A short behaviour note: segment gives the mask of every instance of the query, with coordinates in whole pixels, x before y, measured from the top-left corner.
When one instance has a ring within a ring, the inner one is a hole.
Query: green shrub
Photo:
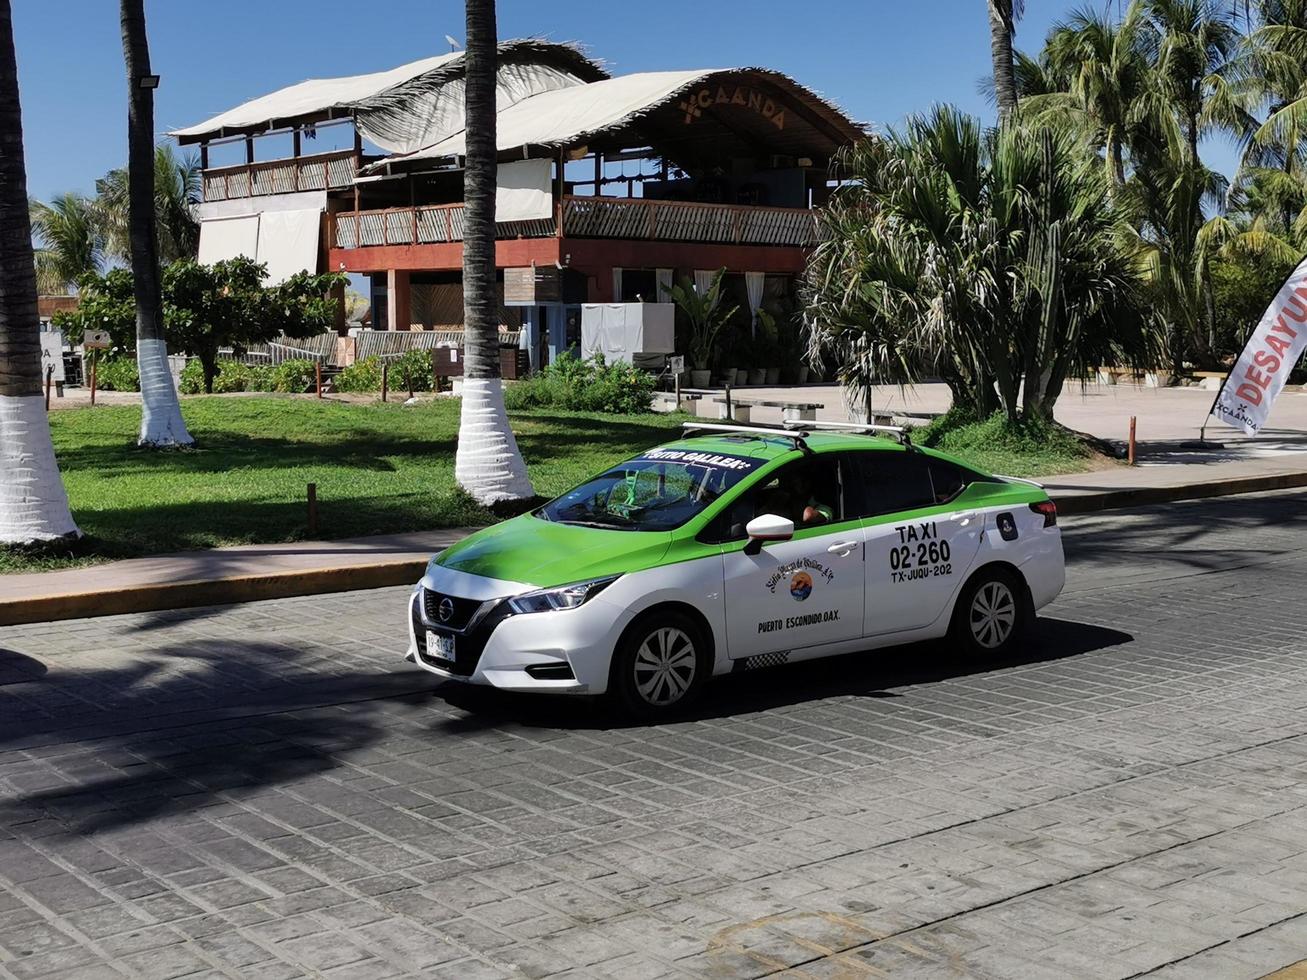
[[[390,360],[389,379],[389,388],[394,391],[408,391],[411,384],[413,391],[433,391],[436,386],[432,353],[429,349],[413,349]]]
[[[218,373],[214,380],[213,393],[227,393],[261,389],[249,389],[252,368],[240,362],[232,360],[218,360]],[[204,379],[202,365],[198,359],[190,359],[180,374],[179,391],[184,394],[197,394],[204,393]]]
[[[379,391],[381,386],[381,375],[380,360],[376,355],[357,361],[343,370],[334,378],[334,390],[338,392],[353,393]]]
[[[655,380],[654,375],[625,364],[606,365],[600,357],[583,361],[571,355],[565,354],[544,369],[528,378],[505,387],[506,406],[513,410],[540,407],[548,407],[619,414],[650,413]]]
[[[315,387],[316,377],[315,362],[307,359],[296,359],[284,361],[272,368],[273,390],[278,392],[303,393]]]
[[[134,357],[125,353],[106,359],[99,359],[96,370],[97,378],[97,387],[103,390],[120,391],[140,391],[140,386],[138,365]]]
[[[244,391],[263,392],[271,392],[276,390],[275,383],[275,367],[269,363],[265,365],[249,365],[246,369],[245,384]]]

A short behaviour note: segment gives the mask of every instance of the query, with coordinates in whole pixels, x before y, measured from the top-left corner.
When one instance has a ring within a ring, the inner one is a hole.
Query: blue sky
[[[993,113],[976,85],[989,70],[985,0],[828,0],[799,4],[769,0],[665,0],[651,5],[575,0],[552,4],[531,0],[499,0],[500,37],[538,36],[582,42],[615,73],[661,69],[760,65],[785,71],[844,107],[854,118],[882,125],[936,102],[949,101],[986,116]],[[387,0],[383,3],[337,0],[146,0],[154,70],[163,77],[155,105],[158,131],[194,123],[247,99],[306,78],[379,70],[447,50],[444,34],[463,37],[463,5],[457,0]],[[43,199],[64,190],[92,191],[95,178],[126,161],[126,95],[116,3],[111,0],[13,0],[30,192]],[[1051,24],[1072,8],[1072,2],[1042,0],[1029,4],[1017,41],[1036,48]],[[1227,169],[1234,158],[1225,147],[1213,147],[1211,162]]]

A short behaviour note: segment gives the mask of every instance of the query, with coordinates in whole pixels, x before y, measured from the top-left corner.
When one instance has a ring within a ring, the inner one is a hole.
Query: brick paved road
[[[1302,958],[1307,944],[1307,555],[1307,494],[1168,506],[1139,514],[1067,521],[1070,580],[1023,663],[942,667],[938,648],[916,647],[719,682],[694,719],[656,729],[617,726],[582,704],[513,700],[441,688],[398,659],[403,589],[0,630],[0,977],[291,976],[604,977],[1129,976],[1157,969],[1169,976],[1255,977]]]

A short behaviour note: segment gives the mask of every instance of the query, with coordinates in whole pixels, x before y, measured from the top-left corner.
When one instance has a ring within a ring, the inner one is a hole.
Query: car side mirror
[[[765,514],[754,518],[746,525],[745,530],[749,540],[744,549],[744,553],[752,556],[759,554],[765,542],[791,540],[795,530],[793,520],[773,514]]]

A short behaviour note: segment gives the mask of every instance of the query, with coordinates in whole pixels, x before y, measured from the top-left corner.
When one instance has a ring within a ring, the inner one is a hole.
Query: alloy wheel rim
[[[1017,613],[1016,600],[1011,590],[1004,582],[990,581],[982,585],[973,599],[970,611],[970,625],[973,638],[984,649],[994,649],[1002,645],[1012,633],[1015,626]]]
[[[693,643],[688,635],[675,627],[661,627],[648,634],[637,651],[634,663],[634,678],[637,691],[643,700],[653,706],[665,706],[680,700],[689,690],[694,680],[697,669],[697,658]]]

